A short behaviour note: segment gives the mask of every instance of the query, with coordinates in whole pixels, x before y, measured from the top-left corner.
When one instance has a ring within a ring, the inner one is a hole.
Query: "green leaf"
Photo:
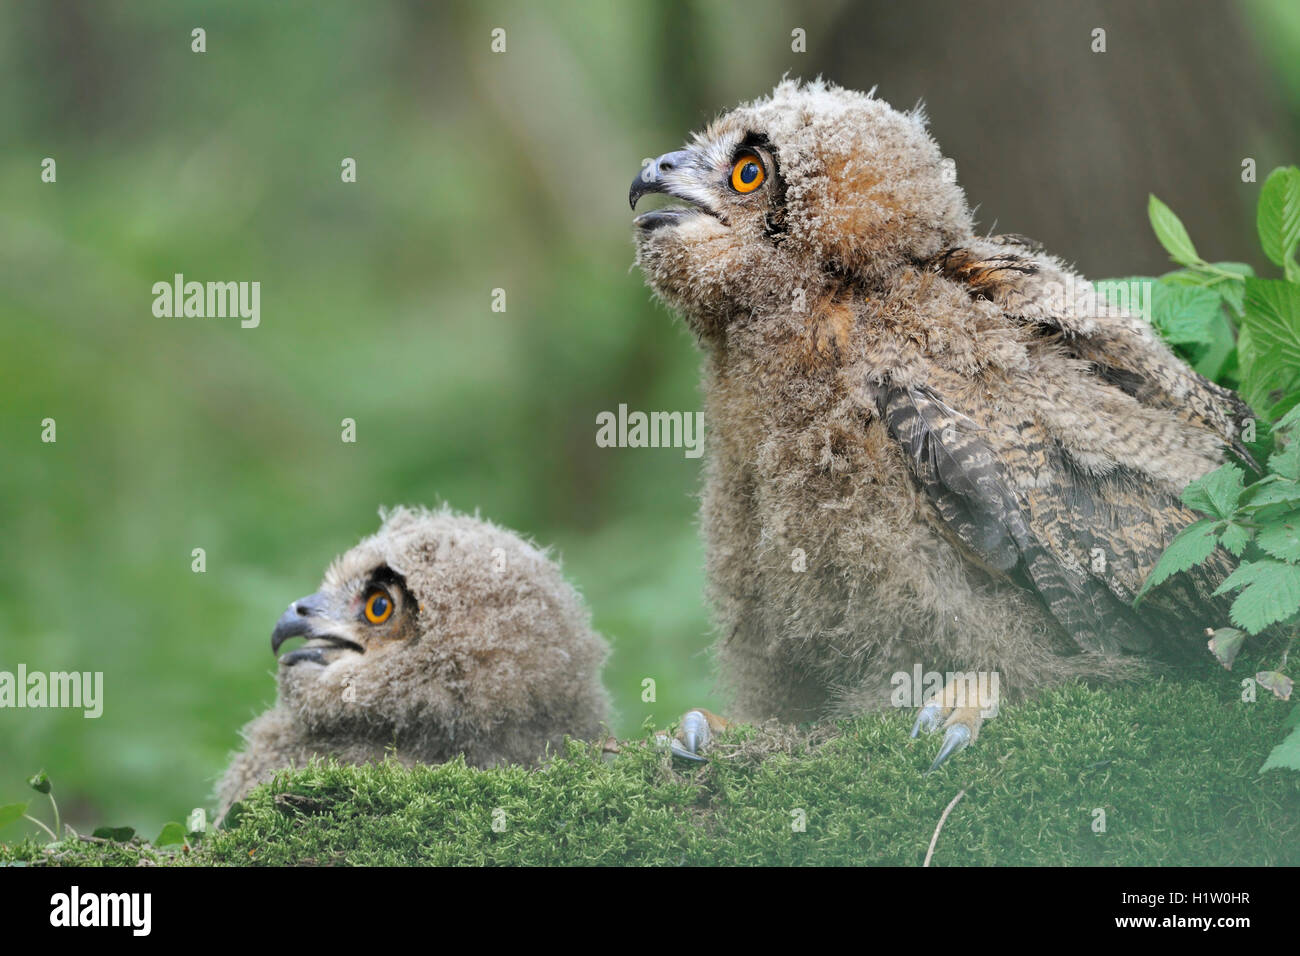
[[[1268,459],[1268,469],[1274,474],[1293,483],[1300,479],[1300,440],[1291,437],[1280,449],[1275,451]]]
[[[43,770],[28,779],[27,783],[33,789],[43,794],[49,794],[51,786],[48,776],[44,770]]]
[[[1278,671],[1269,671],[1265,672],[1259,672],[1254,676],[1258,684],[1271,692],[1278,698],[1282,700],[1289,700],[1294,686],[1294,681],[1286,675]]]
[[[1151,291],[1151,322],[1163,338],[1171,344],[1209,344],[1214,338],[1213,326],[1222,316],[1220,296],[1214,290],[1190,286],[1179,286],[1157,283]]]
[[[1300,508],[1300,484],[1281,474],[1273,474],[1247,488],[1238,506],[1239,511],[1254,513],[1268,507],[1285,506],[1287,510]],[[1280,456],[1276,454],[1268,460],[1268,467],[1275,472],[1279,470],[1275,464]]]
[[[1236,343],[1232,325],[1226,314],[1221,309],[1209,325],[1209,340],[1203,352],[1193,360],[1194,370],[1211,381],[1219,381],[1223,379],[1225,371],[1235,357]]]
[[[1208,643],[1209,650],[1225,668],[1230,670],[1233,663],[1247,635],[1242,631],[1234,628],[1226,627],[1215,629]]]
[[[159,835],[153,842],[154,847],[159,847],[184,843],[186,838],[186,831],[182,824],[174,822],[168,822],[163,828]]]
[[[1183,529],[1173,540],[1164,552],[1140,589],[1135,602],[1141,599],[1148,591],[1177,573],[1184,571],[1208,558],[1215,551],[1216,541],[1214,530],[1217,523],[1211,519],[1203,519]]]
[[[1300,560],[1300,512],[1293,511],[1269,522],[1259,529],[1256,536],[1256,542],[1261,549],[1276,558],[1293,563]]]
[[[1283,722],[1283,727],[1286,728],[1300,727],[1300,702],[1293,706],[1291,711]]]
[[[1300,239],[1300,168],[1294,166],[1274,169],[1261,188],[1257,211],[1257,227],[1262,248],[1272,263],[1285,269],[1288,278],[1292,278],[1296,269],[1293,257]]]
[[[1219,533],[1220,544],[1235,556],[1240,557],[1244,552],[1246,546],[1251,539],[1252,531],[1238,524],[1228,523]]]
[[[131,827],[111,827],[106,826],[97,828],[93,832],[93,836],[119,843],[125,843],[130,841],[135,835],[135,830]]]
[[[27,803],[8,804],[0,807],[0,829],[22,818],[25,814],[28,807]]]
[[[1280,280],[1246,278],[1245,283],[1245,311],[1242,321],[1242,330],[1248,337],[1250,357],[1244,391],[1263,405],[1256,410],[1265,414],[1285,397],[1270,392],[1291,390],[1300,372],[1300,285]]]
[[[1153,229],[1158,239],[1173,259],[1183,265],[1192,266],[1202,262],[1196,251],[1185,228],[1176,214],[1153,194],[1149,196],[1148,215]]]
[[[1227,463],[1189,484],[1182,494],[1182,500],[1188,507],[1221,519],[1231,518],[1244,489],[1244,473],[1235,464]]]
[[[1276,421],[1272,426],[1273,432],[1288,432],[1300,424],[1300,407],[1293,409]]]
[[[1287,737],[1271,751],[1260,769],[1260,773],[1272,769],[1288,769],[1300,771],[1300,727],[1295,727]]]
[[[1230,610],[1230,618],[1234,624],[1255,635],[1271,624],[1287,619],[1300,609],[1300,568],[1272,559],[1263,559],[1242,564],[1220,584],[1214,593],[1217,597],[1236,589],[1241,589]]]

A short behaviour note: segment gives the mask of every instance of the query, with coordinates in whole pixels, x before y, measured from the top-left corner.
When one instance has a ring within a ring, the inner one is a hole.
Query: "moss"
[[[799,864],[919,865],[944,807],[964,789],[938,840],[933,865],[1203,865],[1300,863],[1300,774],[1256,771],[1280,736],[1286,705],[1271,699],[1241,703],[1235,677],[1222,673],[1191,681],[1162,681],[1102,690],[1076,685],[1053,690],[988,722],[977,744],[932,775],[924,774],[938,739],[908,740],[910,713],[869,716],[803,733],[769,726],[743,728],[723,739],[706,766],[682,766],[646,742],[627,746],[618,757],[603,757],[578,742],[539,772],[513,768],[478,772],[458,762],[409,770],[391,763],[357,769],[320,762],[259,788],[243,803],[235,825],[214,835],[191,854],[155,851],[147,846],[84,844],[51,857],[34,841],[0,848],[0,861],[166,865]],[[1105,832],[1092,831],[1098,809],[1105,811]],[[802,833],[793,829],[800,810],[807,821]]]

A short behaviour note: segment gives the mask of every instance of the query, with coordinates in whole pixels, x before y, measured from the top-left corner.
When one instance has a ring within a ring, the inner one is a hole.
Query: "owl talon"
[[[921,728],[931,734],[938,730],[944,708],[937,704],[932,703],[923,707],[918,713],[909,737],[916,738]]]
[[[707,763],[708,759],[691,750],[687,749],[686,745],[674,739],[670,743],[670,749],[674,757],[701,763]]]
[[[945,762],[950,756],[964,749],[969,745],[972,739],[972,731],[965,724],[953,724],[947,728],[941,749],[931,765],[927,773],[933,772]]]
[[[667,745],[673,756],[698,763],[705,763],[709,761],[699,753],[712,743],[714,733],[724,731],[730,725],[727,720],[701,708],[689,711],[681,718],[676,735],[671,737],[664,733],[656,734],[656,740],[662,745]]]

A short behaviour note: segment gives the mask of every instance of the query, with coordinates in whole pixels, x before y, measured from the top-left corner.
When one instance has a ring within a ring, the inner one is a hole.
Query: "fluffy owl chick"
[[[923,697],[909,677],[917,672],[975,675],[979,684],[950,680],[917,720],[918,727],[947,729],[939,760],[970,742],[998,698],[1013,698],[1073,677],[1120,677],[1145,671],[1142,659],[1189,643],[1218,614],[1209,593],[1226,570],[1221,563],[1180,575],[1133,610],[1133,597],[1168,542],[1197,516],[1177,499],[1186,484],[1221,463],[1247,407],[1179,362],[1141,317],[1106,308],[1065,265],[1017,238],[977,236],[963,193],[918,111],[902,113],[870,95],[823,84],[785,81],[769,96],[726,113],[684,148],[649,162],[631,186],[630,202],[655,192],[687,201],[635,218],[637,261],[656,295],[684,317],[702,347],[709,440],[701,514],[721,676],[740,717],[800,720],[848,714]]]
[[[272,652],[292,637],[306,638],[304,645],[279,657],[277,704],[243,728],[247,747],[235,757],[218,788],[219,814],[279,769],[304,765],[315,754],[355,765],[380,760],[389,752],[406,764],[438,764],[462,753],[471,767],[535,763],[568,735],[593,740],[609,715],[609,700],[599,677],[609,646],[593,629],[583,601],[548,554],[513,533],[482,520],[452,512],[398,508],[385,514],[381,529],[332,563],[318,592],[292,602],[271,633]]]

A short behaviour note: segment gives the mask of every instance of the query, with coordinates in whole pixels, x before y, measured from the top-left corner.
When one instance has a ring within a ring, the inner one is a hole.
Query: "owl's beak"
[[[291,651],[280,658],[281,665],[292,665],[304,659],[323,664],[329,663],[324,654],[333,647],[344,647],[364,654],[364,649],[354,642],[330,633],[321,626],[330,623],[322,617],[327,605],[323,596],[318,593],[293,601],[277,622],[271,636],[272,652],[276,653],[284,642],[296,636],[322,642],[324,646],[307,646]]]
[[[632,184],[629,191],[629,204],[634,211],[641,196],[655,193],[673,196],[700,205],[698,200],[684,193],[676,183],[682,179],[684,172],[693,166],[693,156],[688,150],[678,150],[660,156],[651,162],[647,162]],[[648,230],[677,221],[695,210],[661,209],[645,213],[635,219],[634,224],[640,228]],[[702,207],[699,211],[710,212]]]

